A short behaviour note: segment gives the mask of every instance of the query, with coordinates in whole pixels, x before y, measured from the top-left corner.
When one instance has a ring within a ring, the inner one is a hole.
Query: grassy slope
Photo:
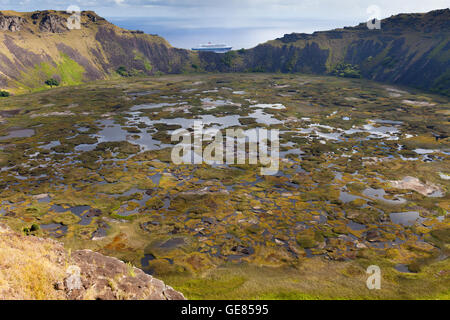
[[[0,297],[3,299],[64,299],[63,291],[55,290],[54,283],[64,280],[65,274],[64,263],[60,264],[56,262],[61,253],[62,248],[50,240],[43,240],[12,233],[0,225]]]
[[[106,28],[112,31],[120,37],[127,38],[140,38],[151,44],[155,44],[171,48],[170,44],[162,38],[154,35],[129,33],[129,31],[119,28],[100,18],[94,22],[89,20],[86,14],[82,14],[82,30],[72,30],[62,33],[46,33],[39,31],[39,19],[36,25],[32,23],[31,13],[22,13],[11,11],[1,11],[5,15],[20,16],[28,21],[19,32],[0,32],[0,44],[7,39],[20,49],[11,49],[5,45],[0,46],[0,54],[13,63],[15,72],[0,66],[0,75],[6,75],[8,79],[6,88],[13,93],[22,93],[38,91],[48,88],[44,83],[48,78],[55,77],[60,78],[62,85],[75,85],[92,79],[108,79],[115,76],[115,68],[105,69],[104,65],[109,64],[108,55],[101,44],[97,41],[96,36],[99,28]],[[153,67],[144,54],[135,49],[135,59],[143,61],[146,71],[151,72]],[[77,56],[83,60],[83,64],[75,61],[74,57],[70,57],[59,49],[58,46],[65,46],[73,49]],[[95,75],[89,75],[85,65],[91,67],[95,71]],[[51,10],[51,14],[66,17],[63,13]],[[30,61],[23,60],[24,52]],[[98,54],[93,54],[92,50],[96,50]]]

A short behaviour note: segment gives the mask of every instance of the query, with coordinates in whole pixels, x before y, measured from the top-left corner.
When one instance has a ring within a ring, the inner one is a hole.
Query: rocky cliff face
[[[21,17],[15,16],[7,16],[3,15],[0,11],[0,30],[3,31],[12,31],[10,32],[20,31],[25,21],[26,20]]]
[[[67,21],[66,17],[62,17],[57,15],[51,14],[44,14],[41,18],[39,13],[37,16],[35,15],[35,19],[39,19],[40,17],[39,30],[41,32],[62,33],[68,31],[69,29],[67,26]]]
[[[30,13],[21,13],[9,11],[5,11],[0,16],[0,89],[6,88],[19,93],[45,88],[45,80],[52,78],[58,79],[62,85],[69,85],[78,84],[89,80],[104,79],[118,76],[116,70],[120,67],[124,67],[128,76],[143,75],[150,75],[158,73],[179,73],[185,71],[193,70],[190,62],[192,54],[188,51],[171,47],[169,43],[160,37],[139,32],[126,30],[116,27],[94,13],[86,11],[81,13],[81,29],[69,29],[67,24],[70,14],[65,12],[55,11],[41,11]]]
[[[66,251],[61,243],[52,240],[22,235],[14,232],[5,225],[0,224],[0,299],[69,299],[73,300],[96,299],[106,300],[127,299],[166,300],[185,300],[184,296],[159,280],[145,273],[141,270],[112,257],[108,257],[89,250],[80,250],[73,252]]]
[[[228,71],[291,72],[301,72],[321,74],[332,73],[334,68],[341,63],[350,64],[358,68],[362,77],[373,80],[418,87],[450,95],[450,9],[432,11],[424,14],[401,14],[382,20],[380,30],[370,30],[365,23],[352,27],[308,34],[294,33],[260,45],[252,49],[235,51],[221,56],[208,53],[201,54],[203,66],[208,71],[218,70]]]
[[[0,86],[18,92],[25,92],[45,87],[44,82],[51,77],[59,79],[63,85],[77,84],[86,81],[117,76],[116,70],[122,66],[121,76],[148,75],[163,73],[199,72],[297,72],[321,74],[334,74],[339,65],[347,64],[363,78],[384,82],[414,86],[450,96],[450,9],[444,9],[421,14],[401,14],[382,20],[380,30],[369,30],[364,22],[357,26],[309,34],[293,33],[246,50],[232,51],[226,54],[198,53],[172,47],[161,37],[118,28],[92,12],[81,12],[81,30],[68,30],[66,23],[69,14],[64,12],[48,11],[29,13],[4,12],[0,17]]]
[[[190,59],[189,51],[186,50],[173,48],[165,42],[159,41],[153,41],[147,35],[133,32],[129,34],[128,33],[122,34],[115,31],[114,29],[103,26],[98,29],[96,36],[96,40],[102,47],[107,59],[101,62],[103,70],[109,70],[117,68],[117,66],[124,66],[128,70],[135,70],[149,74],[156,72],[171,73],[180,73],[189,65]]]

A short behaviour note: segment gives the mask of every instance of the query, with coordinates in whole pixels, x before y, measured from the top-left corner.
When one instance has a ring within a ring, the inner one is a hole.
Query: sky
[[[355,25],[373,18],[372,14],[379,18],[383,18],[399,13],[422,12],[449,7],[450,0],[307,0],[69,0],[0,0],[0,10],[30,11],[48,9],[64,10],[73,4],[84,10],[92,10],[119,26],[162,35],[176,46],[187,47],[199,41],[233,41],[233,47],[250,47],[265,40],[269,40],[287,33],[296,32],[310,32]]]

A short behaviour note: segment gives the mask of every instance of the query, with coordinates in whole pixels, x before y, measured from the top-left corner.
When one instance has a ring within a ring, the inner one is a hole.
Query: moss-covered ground
[[[89,248],[131,263],[160,278],[192,299],[382,299],[448,299],[450,284],[449,239],[450,235],[449,198],[450,183],[449,98],[361,80],[304,75],[254,74],[211,74],[207,75],[184,75],[102,81],[0,99],[0,220],[19,231],[58,239],[71,249]],[[248,129],[262,127],[280,130],[280,171],[274,176],[261,176],[259,165],[174,165],[171,160],[171,132],[181,127],[189,128],[195,119],[203,119],[209,127]],[[381,290],[369,290],[366,286],[368,265],[379,265],[382,272]],[[409,176],[420,179],[420,186],[400,188],[394,182]],[[77,80],[69,71],[67,81]]]

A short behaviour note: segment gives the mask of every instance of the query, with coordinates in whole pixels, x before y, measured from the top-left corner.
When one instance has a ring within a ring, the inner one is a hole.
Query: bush
[[[10,93],[6,91],[1,90],[0,93],[0,97],[9,97],[10,95]]]
[[[128,71],[125,66],[119,66],[116,70],[116,71],[120,76],[125,77],[130,77],[130,73]]]
[[[233,59],[237,58],[236,57],[236,53],[233,51],[229,51],[224,54],[222,58],[222,62],[228,67],[231,67],[232,65]]]
[[[339,77],[354,78],[360,78],[361,76],[360,71],[358,66],[344,63],[341,63],[337,65],[336,66],[331,73],[331,74]]]
[[[23,228],[23,232],[27,235],[33,234],[33,233],[38,231],[40,230],[40,226],[36,224],[32,224],[31,227],[25,227]]]
[[[258,66],[256,67],[250,68],[246,70],[246,72],[255,73],[264,73],[265,71],[264,67],[262,66]]]
[[[46,79],[45,84],[51,87],[55,86],[59,86],[60,84],[60,83],[57,79],[51,78],[47,80]]]

